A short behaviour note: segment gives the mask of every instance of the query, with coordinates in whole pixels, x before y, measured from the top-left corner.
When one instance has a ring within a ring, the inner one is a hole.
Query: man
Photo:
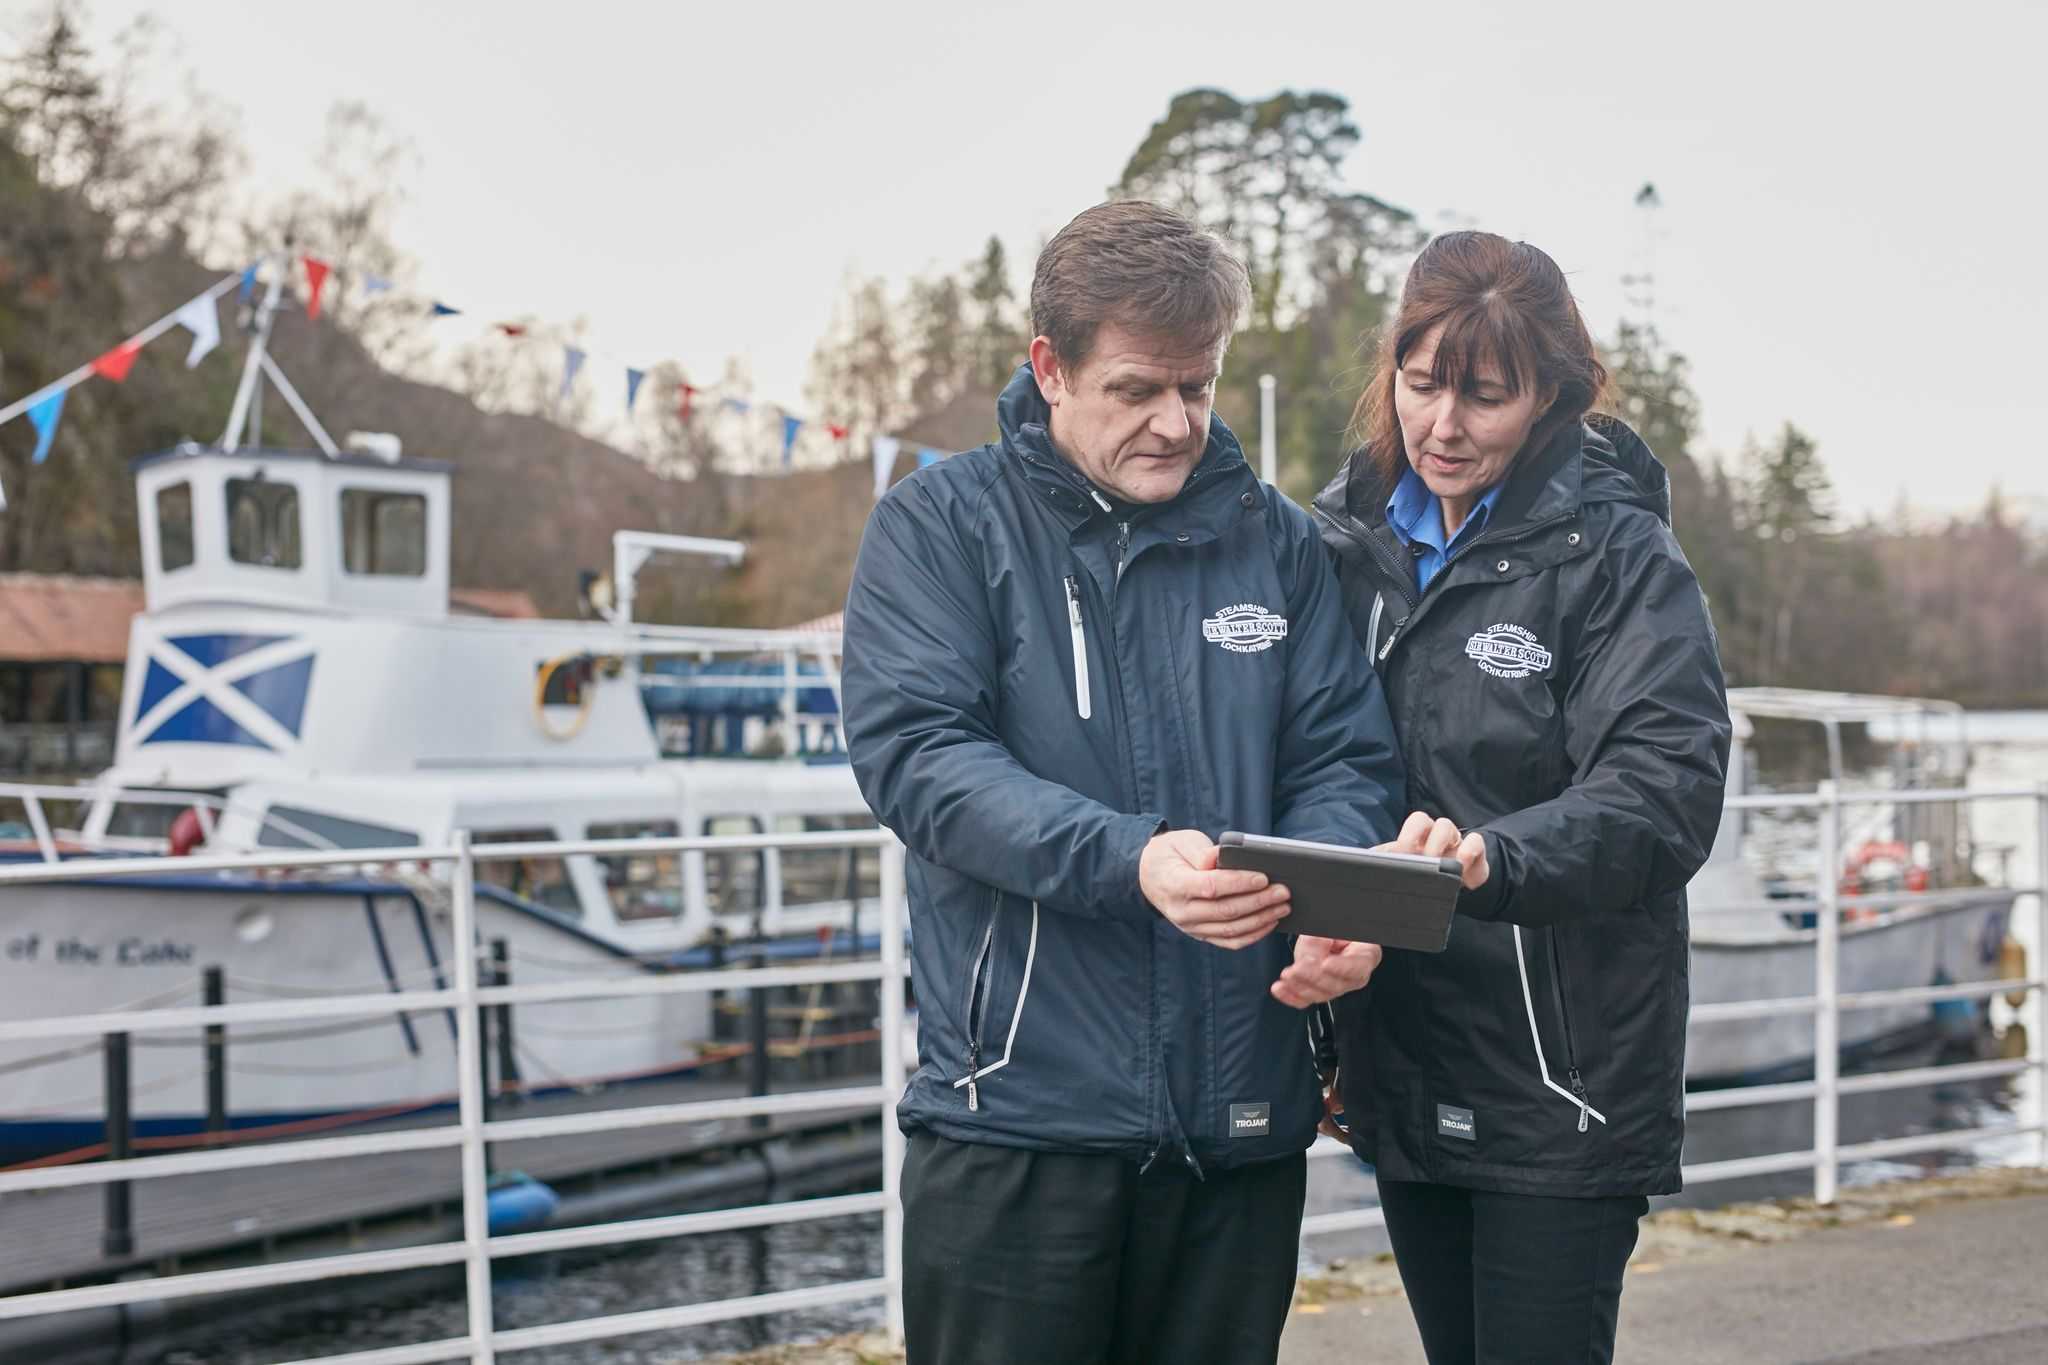
[[[1214,838],[1227,828],[1360,846],[1392,837],[1404,779],[1375,677],[1349,630],[1315,528],[1302,510],[1256,479],[1211,405],[1228,337],[1250,293],[1243,265],[1182,216],[1142,202],[1090,208],[1048,243],[1035,268],[1031,354],[998,402],[1001,440],[911,475],[878,504],[861,547],[845,615],[844,709],[850,756],[867,800],[906,844],[921,1062],[898,1113],[910,1140],[904,1175],[905,1324],[912,1363],[1273,1360],[1292,1292],[1308,1147],[1322,1110],[1304,1009],[1364,984],[1379,948],[1283,935],[1287,891],[1250,872],[1218,870]]]

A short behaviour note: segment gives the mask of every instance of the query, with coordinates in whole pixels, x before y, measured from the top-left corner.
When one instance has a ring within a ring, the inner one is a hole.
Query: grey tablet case
[[[1291,911],[1278,925],[1283,932],[1377,943],[1384,947],[1440,953],[1447,945],[1462,875],[1458,861],[1411,854],[1394,854],[1231,831],[1220,837],[1219,867],[1263,871],[1271,881],[1289,887]]]

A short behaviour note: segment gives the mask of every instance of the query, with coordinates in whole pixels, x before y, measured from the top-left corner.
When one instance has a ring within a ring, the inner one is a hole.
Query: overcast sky
[[[1652,180],[1663,196],[1655,253],[1657,317],[1667,341],[1692,358],[1710,452],[1730,453],[1792,419],[1815,436],[1850,510],[1978,505],[1993,484],[2048,506],[2048,345],[2044,347],[2048,6],[2037,2],[1610,4],[1252,4],[812,5],[358,1],[345,6],[189,0],[96,0],[91,13],[103,33],[145,10],[157,13],[206,87],[234,107],[257,174],[284,186],[302,178],[332,102],[362,98],[417,144],[420,170],[399,232],[425,290],[470,310],[587,319],[596,346],[715,378],[731,354],[751,364],[758,397],[803,411],[806,363],[850,269],[891,279],[967,261],[993,231],[1018,254],[1020,281],[1039,240],[1098,198],[1175,91],[1210,84],[1250,99],[1288,87],[1345,95],[1365,138],[1347,168],[1353,185],[1416,212],[1427,226],[1475,225],[1536,242],[1561,262],[1597,332],[1611,333],[1641,248],[1635,189]],[[33,6],[0,0],[15,34]]]

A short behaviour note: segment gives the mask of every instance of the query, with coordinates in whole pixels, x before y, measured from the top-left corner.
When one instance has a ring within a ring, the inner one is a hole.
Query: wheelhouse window
[[[419,839],[413,832],[379,824],[354,820],[321,812],[276,804],[266,812],[257,841],[259,846],[285,848],[388,848],[417,846]]]
[[[674,918],[683,910],[679,854],[672,851],[597,856],[596,863],[602,872],[616,918],[621,922]],[[676,837],[680,831],[677,822],[668,820],[639,821],[589,825],[586,836],[594,840]]]
[[[352,575],[423,577],[427,568],[427,525],[426,498],[419,494],[364,488],[346,488],[341,492],[341,521],[344,570]]]
[[[474,875],[479,885],[493,886],[521,900],[580,919],[582,909],[564,859],[558,856],[477,861]],[[479,846],[510,843],[553,842],[561,838],[558,832],[545,826],[478,831],[472,834],[472,845]]]
[[[230,559],[238,563],[295,570],[301,566],[301,542],[298,492],[294,485],[259,479],[230,479],[225,487]]]
[[[715,915],[724,915],[757,912],[765,905],[763,897],[765,854],[759,850],[747,851],[727,850],[704,853],[707,903]],[[705,818],[702,832],[708,836],[729,836],[761,833],[762,827],[759,818],[743,815],[725,815]]]
[[[870,847],[834,849],[784,849],[780,857],[783,888],[782,905],[791,906],[880,898],[880,849]],[[813,833],[838,830],[870,830],[878,826],[871,814],[777,816],[775,824],[777,833]]]
[[[194,540],[192,492],[189,482],[182,481],[159,488],[156,495],[156,508],[161,570],[168,571],[190,566],[194,561]]]

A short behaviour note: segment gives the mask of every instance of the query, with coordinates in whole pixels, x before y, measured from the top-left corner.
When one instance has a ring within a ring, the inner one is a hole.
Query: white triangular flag
[[[890,484],[890,478],[900,447],[900,439],[890,436],[875,436],[872,441],[872,452],[874,475],[874,497],[878,502],[886,493]]]
[[[174,317],[175,322],[192,332],[193,338],[186,362],[187,369],[193,368],[220,343],[220,333],[217,307],[214,297],[209,294],[195,298],[178,310]]]

